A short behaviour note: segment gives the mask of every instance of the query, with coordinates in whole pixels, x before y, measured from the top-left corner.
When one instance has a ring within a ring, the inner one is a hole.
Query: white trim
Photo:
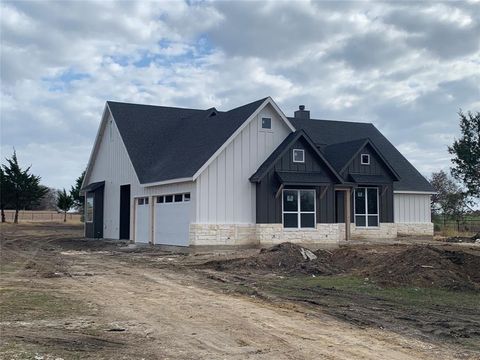
[[[106,117],[107,112],[107,108],[109,113],[110,112],[108,108],[107,104],[105,104],[100,124],[95,138],[94,145],[91,151],[85,172],[85,174],[81,187],[82,189],[88,182],[88,181],[91,171],[91,166],[93,163],[94,158],[96,155],[105,126],[107,115]]]
[[[293,163],[305,163],[305,150],[303,149],[293,149],[292,152],[292,159]],[[297,151],[302,153],[302,160],[295,160],[295,152],[297,152]]]
[[[105,127],[107,123],[108,116],[106,116],[108,113],[115,124],[118,134],[120,140],[124,148],[131,166],[136,177],[138,182],[140,183],[139,179],[134,167],[127,149],[124,142],[120,131],[117,125],[112,113],[107,102],[102,115],[102,118],[95,140],[89,159],[81,188],[82,188],[89,182],[87,180],[91,174],[91,168],[93,164],[93,161],[97,154],[99,149],[101,140],[104,134]]]
[[[370,165],[370,155],[368,154],[363,153],[360,155],[361,165]],[[368,160],[367,162],[363,162],[363,157],[366,156]]]
[[[379,189],[378,187],[366,186],[361,186],[359,187],[354,189],[353,195],[354,211],[354,223],[356,227],[363,229],[372,229],[379,228],[380,224],[380,220],[379,193]],[[363,214],[357,214],[356,211],[356,200],[355,198],[357,189],[365,189],[365,213]],[[368,189],[374,189],[376,190],[377,198],[377,213],[375,214],[369,214],[368,211]],[[369,226],[368,223],[368,217],[370,216],[376,216],[377,218],[377,225],[375,226]],[[359,216],[364,216],[365,218],[365,226],[358,226],[356,223],[356,217]]]
[[[316,206],[317,208],[316,199],[316,189],[282,189],[282,229],[287,230],[316,230],[317,219],[316,218]],[[297,211],[284,211],[284,191],[297,191]],[[300,192],[302,191],[313,192],[314,200],[314,211],[301,211],[301,199]],[[311,214],[314,214],[314,227],[301,227],[301,214]],[[297,214],[297,227],[285,227],[284,222],[284,214]]]
[[[438,193],[436,192],[418,191],[400,190],[396,190],[398,191],[394,191],[394,194],[410,194],[427,195],[433,195]]]
[[[253,120],[267,104],[270,104],[279,115],[281,119],[285,122],[292,132],[297,131],[278,107],[275,103],[271,97],[268,97],[255,111],[225,142],[203,165],[193,176],[192,180],[196,180],[200,175],[218,156],[222,152],[241,132]]]
[[[166,185],[175,183],[186,182],[190,182],[194,180],[194,178],[176,178],[178,179],[173,179],[162,181],[150,183],[146,183],[140,184],[140,186],[145,187],[150,187],[155,186]]]

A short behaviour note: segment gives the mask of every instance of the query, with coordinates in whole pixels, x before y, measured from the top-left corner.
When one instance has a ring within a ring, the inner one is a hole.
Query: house
[[[433,235],[430,213],[430,200],[433,190],[429,183],[372,124],[312,119],[303,105],[292,117],[286,117],[273,100],[269,97],[226,111],[220,111],[214,108],[203,110],[111,102],[107,101],[87,169],[83,187],[86,199],[85,236],[91,238],[130,239],[138,243],[181,245],[228,245],[271,244],[287,241],[309,243],[336,243],[347,239],[368,238],[394,238],[401,235]]]

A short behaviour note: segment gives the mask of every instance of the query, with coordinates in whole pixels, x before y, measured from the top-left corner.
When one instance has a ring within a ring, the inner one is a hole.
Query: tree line
[[[448,171],[442,170],[431,174],[430,182],[436,192],[432,197],[431,206],[433,215],[442,215],[445,222],[446,219],[452,219],[458,222],[468,213],[473,213],[478,209],[480,197],[480,112],[471,113],[473,112],[464,113],[459,111],[460,137],[454,141],[453,145],[448,147],[448,151],[452,156],[452,165]]]
[[[47,208],[53,206],[56,210],[64,213],[64,221],[66,221],[67,212],[74,208],[83,213],[83,204],[84,200],[80,193],[85,171],[77,178],[75,183],[68,193],[65,189],[61,190],[55,190],[41,184],[41,177],[31,173],[31,165],[23,169],[19,164],[15,149],[11,158],[6,158],[6,164],[0,165],[0,199],[1,221],[2,223],[6,222],[5,213],[6,209],[14,209],[14,223],[18,223],[18,215],[20,210],[33,210],[37,209],[42,205]]]

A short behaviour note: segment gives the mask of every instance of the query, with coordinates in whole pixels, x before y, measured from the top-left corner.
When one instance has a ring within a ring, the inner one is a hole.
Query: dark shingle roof
[[[215,110],[215,116],[210,116],[215,109],[200,110],[114,102],[108,101],[107,103],[114,118],[139,180],[141,184],[180,178],[192,177],[204,164],[267,98],[224,112]]]
[[[352,158],[368,140],[364,138],[365,139],[361,139],[345,142],[329,145],[323,148],[323,152],[333,167],[339,172],[349,163]]]
[[[330,145],[340,143],[345,143],[367,138],[374,144],[388,161],[392,168],[398,173],[401,180],[394,182],[394,190],[425,191],[434,191],[430,184],[400,152],[376,129],[374,125],[367,123],[350,122],[312,119],[308,120],[291,118],[288,118],[292,124],[297,129],[303,129],[315,143]]]

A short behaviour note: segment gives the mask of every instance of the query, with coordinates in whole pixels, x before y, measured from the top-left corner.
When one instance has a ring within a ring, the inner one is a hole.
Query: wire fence
[[[18,220],[21,222],[63,222],[64,218],[64,214],[56,211],[50,211],[23,210],[19,211]],[[77,213],[67,213],[67,221],[72,222],[81,222],[81,214]],[[7,222],[14,222],[15,211],[13,210],[5,210],[5,218]]]
[[[444,220],[440,218],[441,219],[434,219],[435,230],[439,231],[443,231],[448,230],[460,232],[467,232],[476,233],[480,232],[480,218],[474,219],[460,219],[456,220],[452,219],[448,219]]]

